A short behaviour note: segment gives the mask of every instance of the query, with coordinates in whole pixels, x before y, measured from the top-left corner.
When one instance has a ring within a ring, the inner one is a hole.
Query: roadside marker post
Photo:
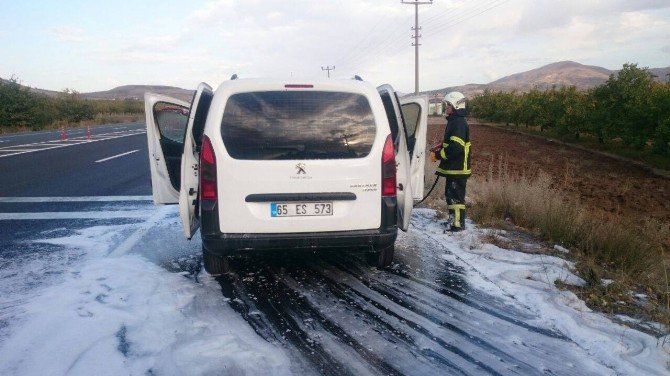
[[[63,141],[67,140],[67,137],[66,128],[64,125],[61,132],[61,141]]]
[[[90,126],[87,126],[87,141],[89,141],[90,143],[91,139],[91,133]]]

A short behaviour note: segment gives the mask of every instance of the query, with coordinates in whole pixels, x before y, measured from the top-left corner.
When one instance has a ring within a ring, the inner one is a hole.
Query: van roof
[[[316,79],[268,78],[248,78],[246,79],[239,79],[224,81],[217,89],[217,91],[224,89],[236,92],[251,91],[286,90],[315,90],[357,92],[364,92],[373,89],[376,93],[376,88],[370,83],[353,79]]]

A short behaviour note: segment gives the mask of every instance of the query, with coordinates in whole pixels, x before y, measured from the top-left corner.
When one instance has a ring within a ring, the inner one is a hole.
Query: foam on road
[[[22,242],[24,248],[50,246],[24,262],[0,258],[0,374],[42,375],[83,374],[273,374],[389,374],[393,375],[454,374],[559,374],[563,375],[668,374],[668,337],[657,338],[611,321],[604,315],[590,311],[573,293],[555,288],[555,278],[578,285],[581,281],[570,272],[570,263],[559,258],[521,253],[478,242],[479,236],[488,231],[472,228],[454,236],[443,234],[432,210],[415,209],[410,232],[400,234],[396,248],[397,261],[392,268],[381,270],[367,266],[358,255],[343,252],[312,254],[273,254],[233,261],[235,275],[214,279],[201,270],[199,236],[190,242],[183,239],[176,207],[153,207],[144,205],[137,208],[146,218],[133,224],[96,224],[74,231],[46,231]],[[56,275],[44,276],[46,270],[58,271]],[[57,254],[64,258],[55,263],[51,257]]]

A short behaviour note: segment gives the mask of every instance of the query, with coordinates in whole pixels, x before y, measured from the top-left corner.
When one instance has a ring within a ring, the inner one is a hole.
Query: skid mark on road
[[[245,318],[260,336],[289,350],[298,361],[306,362],[305,368],[314,369],[319,373],[354,374],[366,373],[383,374],[466,374],[470,375],[547,374],[558,373],[568,375],[590,374],[588,368],[579,368],[584,351],[558,331],[533,325],[536,315],[522,306],[516,306],[468,286],[464,268],[448,263],[442,256],[444,249],[434,246],[432,239],[406,235],[397,243],[396,256],[399,262],[393,269],[381,270],[367,266],[360,255],[343,253],[293,256],[270,257],[266,255],[232,261],[237,274],[219,279],[223,293],[231,307]]]

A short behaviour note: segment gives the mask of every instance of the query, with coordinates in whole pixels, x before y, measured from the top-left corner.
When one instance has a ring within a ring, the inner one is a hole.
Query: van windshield
[[[353,93],[312,91],[269,91],[233,94],[228,100],[224,111],[221,130],[225,147],[232,158],[245,160],[338,159],[361,158],[369,154],[375,137],[376,126],[369,102],[365,96]]]

